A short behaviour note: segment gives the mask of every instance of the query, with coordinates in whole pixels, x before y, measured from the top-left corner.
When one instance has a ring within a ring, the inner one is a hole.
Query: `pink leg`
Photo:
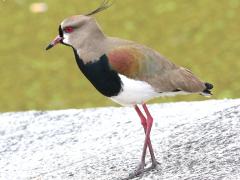
[[[139,106],[135,105],[135,109],[139,116],[141,120],[141,123],[144,129],[145,134],[146,134],[147,128],[147,122],[145,117],[138,107]],[[156,161],[156,160],[153,150],[150,138],[149,137],[148,143],[147,143],[151,157],[152,163],[155,163]]]
[[[147,116],[147,120],[146,135],[145,140],[143,148],[141,163],[142,162],[146,163],[145,162],[146,151],[147,149],[148,143],[150,140],[150,134],[152,126],[153,120],[153,119],[145,103],[143,104],[142,105],[142,106]],[[156,165],[157,163],[155,157],[154,158],[153,165],[157,166]]]
[[[142,104],[143,108],[147,116],[147,118],[145,118],[145,117],[136,104],[135,109],[136,110],[141,120],[141,122],[144,128],[145,134],[146,134],[144,143],[143,150],[141,158],[141,161],[139,166],[136,171],[132,174],[131,173],[128,179],[131,179],[141,174],[145,171],[151,170],[152,169],[156,167],[158,163],[155,158],[153,150],[151,143],[150,136],[151,129],[153,121],[153,119],[150,113],[147,108],[146,104]],[[147,148],[148,146],[151,157],[152,161],[152,166],[149,168],[144,170],[145,163],[145,159]]]

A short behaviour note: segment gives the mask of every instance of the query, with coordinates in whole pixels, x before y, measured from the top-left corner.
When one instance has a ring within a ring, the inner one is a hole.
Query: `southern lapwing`
[[[104,1],[97,9],[84,15],[76,15],[65,19],[59,26],[59,35],[48,45],[47,50],[59,43],[72,47],[76,61],[80,70],[98,91],[103,95],[122,105],[126,105],[134,107],[140,119],[146,135],[143,148],[140,164],[134,172],[130,174],[129,179],[141,174],[145,171],[157,167],[157,162],[153,150],[150,138],[150,135],[153,119],[145,103],[149,100],[156,97],[183,94],[190,94],[195,93],[210,97],[213,85],[202,81],[187,69],[176,65],[161,55],[156,51],[143,45],[130,41],[108,36],[104,34],[93,15],[108,8],[110,5],[108,1]],[[145,159],[147,146],[151,155],[152,167],[145,169]],[[145,115],[138,107],[139,104],[142,105]]]

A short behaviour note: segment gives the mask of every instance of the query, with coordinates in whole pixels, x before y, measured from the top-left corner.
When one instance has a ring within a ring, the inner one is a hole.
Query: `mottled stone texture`
[[[111,180],[127,177],[128,173],[134,170],[139,161],[143,144],[144,136],[143,130],[137,115],[132,108],[111,108],[107,108],[38,112],[36,111],[0,114],[0,179],[7,180],[13,180],[18,179],[22,180],[31,179],[39,180],[60,179],[82,180],[89,179]],[[199,102],[187,102],[152,105],[149,106],[154,118],[154,122],[151,136],[154,149],[158,160],[160,164],[156,170],[147,173],[137,179],[178,180],[187,179],[191,180],[240,179],[240,99],[235,100],[214,100]]]

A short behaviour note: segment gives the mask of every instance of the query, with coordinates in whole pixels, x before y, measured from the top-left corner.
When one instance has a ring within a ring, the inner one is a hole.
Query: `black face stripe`
[[[97,90],[102,94],[108,97],[110,97],[118,95],[122,90],[122,83],[120,78],[117,72],[111,69],[109,65],[108,58],[106,55],[101,56],[99,60],[91,62],[91,63],[84,64],[82,59],[78,56],[77,51],[73,48],[76,60],[79,67],[82,72]]]
[[[61,26],[60,24],[58,31],[59,29],[59,36],[62,37],[63,37],[63,31],[61,27]]]
[[[59,29],[59,36],[63,38],[63,37],[63,31],[60,24],[58,31]],[[62,42],[60,43],[67,46],[71,46],[70,45],[63,42],[63,39],[59,42]]]

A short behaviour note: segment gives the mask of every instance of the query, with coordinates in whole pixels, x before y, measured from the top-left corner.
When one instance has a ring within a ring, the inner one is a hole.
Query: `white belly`
[[[143,81],[136,80],[130,79],[123,75],[120,75],[121,80],[123,84],[122,91],[116,96],[111,97],[112,100],[122,105],[130,105],[141,104],[152,98],[159,96],[160,94],[155,91],[151,85]]]

